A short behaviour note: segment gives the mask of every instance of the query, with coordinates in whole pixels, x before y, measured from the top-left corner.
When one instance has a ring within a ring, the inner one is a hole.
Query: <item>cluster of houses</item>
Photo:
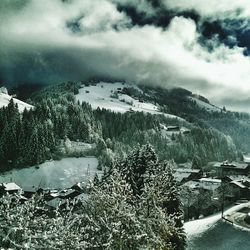
[[[211,192],[214,197],[218,196],[218,192],[222,184],[226,184],[228,190],[225,191],[227,199],[235,200],[242,199],[250,200],[250,164],[247,162],[237,163],[239,162],[216,162],[210,163],[210,172],[204,172],[200,169],[194,169],[190,163],[184,164],[180,164],[176,170],[175,168],[174,176],[177,182],[180,186],[187,187],[192,190],[206,190]]]
[[[13,182],[8,182],[10,183],[0,183],[0,197],[7,194],[18,194],[22,202],[27,200],[36,194],[41,195],[42,195],[45,201],[45,203],[48,209],[53,209],[62,208],[66,205],[68,201],[81,201],[86,200],[87,197],[85,185],[83,182],[76,183],[76,184],[69,188],[63,189],[47,189],[32,187],[25,187],[21,188],[20,186]]]

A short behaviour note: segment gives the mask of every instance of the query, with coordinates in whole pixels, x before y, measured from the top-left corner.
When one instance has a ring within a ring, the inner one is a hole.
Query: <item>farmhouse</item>
[[[226,161],[227,162],[221,162],[223,163],[218,162],[213,165],[213,166],[216,171],[218,177],[222,177],[227,175],[248,175],[250,172],[250,165],[246,163],[242,163],[232,162],[230,163]]]
[[[247,155],[243,155],[243,160],[245,163],[250,164],[250,154],[245,154]]]
[[[43,193],[44,190],[42,188],[38,188],[34,186],[29,187],[28,185],[27,187],[23,187],[22,189],[23,193],[22,191],[23,196],[27,198],[31,198],[32,196],[36,194],[40,194]]]
[[[198,180],[193,180],[186,182],[188,183],[183,184],[183,186],[186,186],[190,188],[191,189],[203,189],[205,190],[214,192],[216,190],[221,186],[221,180],[217,179],[207,178],[202,178]]]
[[[17,184],[13,182],[9,182],[11,183],[1,183],[0,186],[0,195],[7,194],[7,193],[10,194],[17,193],[21,192],[22,189]]]
[[[180,127],[178,126],[167,126],[166,129],[167,131],[172,132],[180,132]]]
[[[200,184],[200,188],[207,190],[214,191],[221,186],[221,181],[220,179],[206,178],[202,178],[199,180]]]
[[[237,198],[241,198],[250,199],[250,179],[248,177],[244,176],[238,176],[236,177],[229,177],[229,179],[231,179],[230,183],[229,183],[231,187],[232,187],[236,194]]]
[[[174,176],[175,180],[179,183],[183,183],[189,181],[189,180],[198,179],[201,177],[202,173],[203,172],[199,169],[183,168],[177,168],[175,171]]]

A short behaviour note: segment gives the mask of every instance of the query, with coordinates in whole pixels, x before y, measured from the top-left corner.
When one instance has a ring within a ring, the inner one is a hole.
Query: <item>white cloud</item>
[[[250,17],[250,1],[246,0],[239,0],[235,1],[229,0],[162,0],[162,3],[168,8],[173,10],[184,11],[196,10],[201,16],[208,17],[212,18],[215,17],[218,19],[223,19],[231,17],[232,18],[243,18]]]
[[[27,75],[35,77],[38,71],[41,77],[50,77],[49,73],[55,73],[59,79],[69,78],[73,79],[80,79],[86,74],[94,74],[107,75],[119,78],[124,78],[136,82],[143,82],[165,86],[181,86],[217,100],[225,96],[237,99],[248,95],[250,91],[249,81],[250,77],[250,59],[242,55],[242,49],[237,47],[229,48],[212,39],[214,50],[210,52],[198,43],[198,35],[195,22],[190,19],[179,17],[174,17],[167,29],[147,25],[143,27],[136,26],[129,28],[124,24],[128,24],[130,20],[124,13],[120,13],[111,2],[103,0],[89,0],[83,1],[77,0],[67,3],[63,3],[58,0],[46,0],[40,1],[32,0],[25,7],[18,11],[14,11],[6,16],[4,23],[0,24],[1,39],[0,44],[0,66],[12,65],[8,71],[13,75],[18,67],[22,67],[24,61],[35,57],[29,67],[24,70]],[[81,15],[81,28],[88,31],[75,35],[66,27],[66,22]],[[115,23],[122,23],[120,31],[112,28]],[[48,76],[43,74],[44,69],[49,71]]]

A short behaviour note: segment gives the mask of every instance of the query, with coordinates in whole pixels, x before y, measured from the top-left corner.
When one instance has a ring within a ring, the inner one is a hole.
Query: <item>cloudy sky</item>
[[[250,110],[250,0],[113,0],[0,0],[0,83],[8,84],[28,82],[37,83],[56,83],[69,80],[82,80],[92,77],[103,77],[113,79],[122,79],[136,83],[142,83],[167,87],[183,87],[210,98],[216,104],[229,106],[235,109],[241,109]]]

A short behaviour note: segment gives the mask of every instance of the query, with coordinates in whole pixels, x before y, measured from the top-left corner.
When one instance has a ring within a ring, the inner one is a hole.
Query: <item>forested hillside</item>
[[[159,104],[163,110],[179,116],[186,119],[189,122],[202,128],[214,128],[218,130],[224,134],[230,136],[237,147],[240,150],[248,152],[250,147],[250,142],[248,138],[250,131],[250,115],[246,113],[235,112],[229,111],[224,107],[215,111],[207,110],[204,106],[200,106],[194,99],[190,98],[196,96],[191,92],[187,90],[179,88],[171,89],[167,89],[147,87],[143,86],[142,88],[145,94],[144,97]],[[199,95],[199,99],[205,104],[209,101],[205,98]]]
[[[76,103],[73,95],[69,94],[65,94],[57,98],[45,98],[41,101],[36,103],[35,108],[28,110],[25,109],[23,113],[19,112],[17,107],[12,100],[10,102],[8,106],[0,109],[0,128],[1,132],[0,139],[0,160],[2,169],[8,169],[12,167],[22,167],[37,164],[57,156],[58,155],[57,148],[62,140],[66,137],[74,141],[78,140],[86,142],[95,142],[101,133],[100,123],[99,123],[94,119],[94,115],[89,105],[85,103]]]
[[[82,84],[70,82],[46,87],[31,94],[28,99],[35,107],[30,110],[26,110],[22,113],[18,112],[17,106],[11,101],[8,106],[0,109],[0,127],[2,132],[0,138],[0,155],[1,169],[10,169],[14,167],[22,167],[41,163],[49,159],[56,159],[64,156],[59,149],[62,142],[66,139],[91,143],[97,147],[93,152],[99,159],[100,168],[107,166],[117,157],[123,158],[130,150],[139,144],[149,143],[154,146],[161,160],[173,160],[178,163],[189,161],[200,167],[211,161],[233,160],[237,158],[240,150],[247,150],[248,142],[245,137],[249,130],[248,115],[244,114],[228,112],[209,112],[201,108],[193,101],[187,98],[192,93],[183,89],[167,90],[151,89],[147,87],[141,87],[144,92],[137,91],[133,88],[124,88],[122,92],[144,101],[151,101],[158,105],[160,110],[185,118],[187,120],[140,112],[134,112],[118,113],[103,109],[92,110],[89,104],[76,101],[74,96]],[[172,126],[187,128],[191,132],[187,134],[179,133],[167,133],[162,127]]]

